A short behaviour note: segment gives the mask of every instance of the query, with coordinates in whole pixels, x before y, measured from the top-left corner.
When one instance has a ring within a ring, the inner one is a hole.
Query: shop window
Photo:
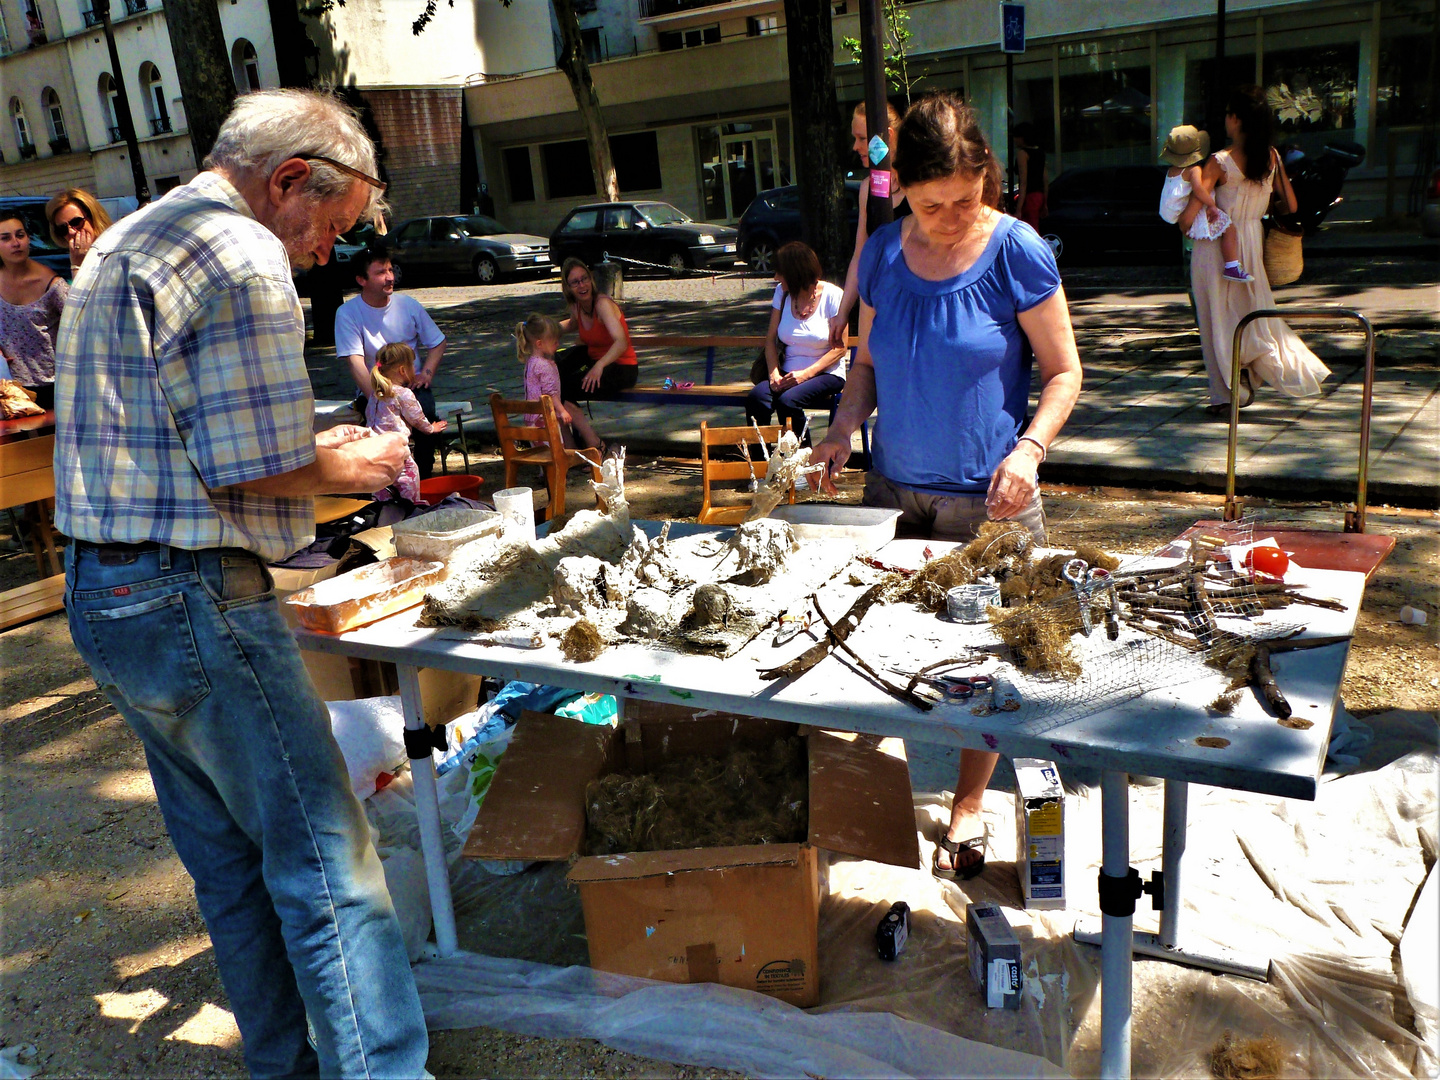
[[[528,146],[506,148],[502,152],[510,203],[535,201],[535,190]]]
[[[704,220],[724,220],[726,216],[726,203],[720,155],[721,148],[719,128],[712,126],[695,128],[701,174],[703,213]]]
[[[1264,82],[1267,99],[1276,117],[1277,133],[1327,132],[1354,128],[1359,56],[1358,42],[1267,52],[1264,56]]]
[[[662,179],[656,133],[651,131],[609,137],[610,152],[615,165],[619,189],[623,192],[656,190],[662,188]]]
[[[1425,103],[1429,85],[1428,72],[1432,44],[1419,34],[1405,37],[1389,37],[1382,39],[1376,98],[1378,127],[1422,124],[1425,118]]]
[[[1059,82],[1061,147],[1066,167],[1148,162],[1153,156],[1151,141],[1151,115],[1152,105],[1148,48],[1127,47],[1126,38],[1061,45]],[[1036,128],[1043,124],[1043,87],[1037,87],[1029,103],[1036,111]],[[1043,143],[1047,133],[1039,131]]]
[[[596,191],[588,147],[585,139],[547,144],[541,146],[541,157],[547,198],[552,199],[569,198],[595,195]]]

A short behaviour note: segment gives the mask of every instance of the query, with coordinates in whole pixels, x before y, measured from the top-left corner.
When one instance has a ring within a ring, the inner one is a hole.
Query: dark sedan
[[[729,267],[736,261],[737,235],[734,228],[693,221],[682,211],[664,202],[637,202],[590,204],[573,209],[554,231],[550,239],[550,258],[557,266],[572,255],[593,265],[611,256],[633,261],[626,268],[636,268],[633,263],[645,263],[668,268],[675,273],[690,268]]]
[[[408,220],[397,227],[383,246],[394,262],[413,276],[447,274],[462,274],[481,284],[492,284],[502,276],[538,271],[550,272],[549,244],[544,237],[510,231],[495,219],[481,215],[428,217]]]
[[[764,274],[774,272],[774,253],[785,243],[802,238],[803,226],[799,186],[790,185],[763,192],[755,198],[740,219],[738,226],[740,255],[753,271]],[[858,199],[860,185],[858,181],[846,181],[845,188],[848,216],[846,259],[848,260],[858,221],[859,208]]]
[[[1112,260],[1117,257],[1140,262],[1179,262],[1182,241],[1178,228],[1159,217],[1159,203],[1166,167],[1142,165],[1067,169],[1051,183],[1048,200],[1049,215],[1041,219],[1040,232],[1050,242],[1062,266]]]

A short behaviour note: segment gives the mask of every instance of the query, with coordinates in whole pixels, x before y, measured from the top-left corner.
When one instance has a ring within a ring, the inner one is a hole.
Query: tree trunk
[[[166,0],[164,9],[185,110],[185,117],[198,168],[213,145],[221,124],[230,111],[236,95],[231,65],[216,0]]]
[[[313,81],[307,65],[307,47],[311,47],[304,23],[299,14],[297,0],[267,0],[280,86],[287,88],[309,88]]]
[[[819,257],[827,276],[841,281],[848,266],[848,215],[845,210],[842,160],[839,152],[841,136],[834,72],[831,0],[785,0],[791,115],[795,129],[796,177],[800,190],[804,236]]]
[[[599,100],[584,53],[577,17],[571,0],[551,0],[562,37],[562,48],[556,64],[569,80],[582,120],[589,149],[597,193],[607,201],[618,201],[619,189]]]

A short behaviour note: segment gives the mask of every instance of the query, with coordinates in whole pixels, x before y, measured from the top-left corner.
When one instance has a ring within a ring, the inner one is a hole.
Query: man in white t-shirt
[[[428,420],[438,420],[431,384],[445,350],[446,339],[418,300],[394,293],[395,273],[389,256],[370,248],[354,259],[354,270],[361,292],[339,307],[334,324],[336,355],[346,362],[360,392],[368,397],[373,391],[370,375],[379,348],[390,343],[404,343],[415,352],[415,372],[411,387]],[[417,432],[415,460],[422,479],[432,473],[434,449],[440,440]]]

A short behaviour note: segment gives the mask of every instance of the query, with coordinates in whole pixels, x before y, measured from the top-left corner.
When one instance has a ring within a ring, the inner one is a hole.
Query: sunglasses
[[[89,223],[87,218],[81,214],[66,221],[54,223],[56,228],[60,233],[67,235],[72,232],[79,232]]]
[[[361,181],[377,189],[382,195],[388,187],[387,183],[331,158],[320,155],[302,155],[299,159],[308,162],[318,162],[323,163],[339,171],[344,174]]]

